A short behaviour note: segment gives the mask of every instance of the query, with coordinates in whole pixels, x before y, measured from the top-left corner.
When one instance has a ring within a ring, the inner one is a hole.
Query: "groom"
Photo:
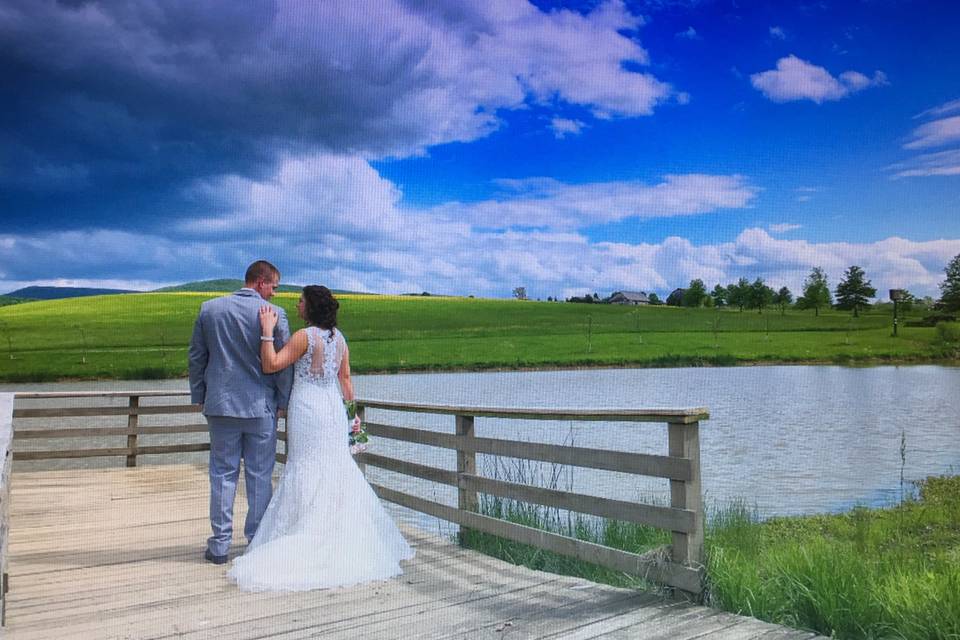
[[[259,260],[249,266],[245,275],[245,286],[231,295],[216,298],[203,303],[195,325],[189,349],[189,373],[192,402],[200,405],[208,424],[210,436],[209,476],[210,480],[210,518],[213,535],[208,539],[204,558],[217,565],[227,562],[233,531],[233,508],[241,460],[244,464],[248,511],[243,532],[248,540],[252,539],[272,495],[272,475],[275,461],[277,417],[285,413],[292,383],[292,367],[271,375],[262,373],[260,358],[260,341],[272,338],[277,350],[291,337],[284,309],[270,304],[280,317],[273,336],[261,337],[259,310],[272,296],[280,278],[279,270],[267,261]]]

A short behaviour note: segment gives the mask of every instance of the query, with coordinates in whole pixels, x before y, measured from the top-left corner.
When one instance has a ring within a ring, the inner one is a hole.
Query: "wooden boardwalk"
[[[0,634],[7,639],[271,638],[655,638],[778,639],[807,638],[813,635],[697,606],[667,601],[653,596],[521,568],[461,548],[437,536],[408,529],[404,531],[418,552],[399,579],[337,590],[273,594],[240,593],[225,577],[226,569],[203,562],[201,555],[208,530],[206,469],[182,464],[131,468],[13,472],[7,626]],[[242,522],[244,500],[238,495],[236,520]]]

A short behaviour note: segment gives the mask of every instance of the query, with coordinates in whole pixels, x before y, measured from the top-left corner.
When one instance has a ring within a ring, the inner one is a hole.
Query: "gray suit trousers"
[[[213,555],[226,555],[232,541],[233,531],[233,508],[242,458],[244,465],[248,511],[243,531],[248,541],[253,538],[272,495],[272,475],[275,463],[276,441],[276,418],[272,415],[266,415],[261,418],[240,418],[217,416],[207,416],[211,447],[209,460],[210,498],[210,518],[213,535],[208,539],[208,548]]]

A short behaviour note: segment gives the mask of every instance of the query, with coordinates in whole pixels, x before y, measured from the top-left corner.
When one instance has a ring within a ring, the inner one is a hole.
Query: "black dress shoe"
[[[228,562],[228,555],[215,555],[208,549],[206,549],[204,555],[205,560],[216,565],[220,565],[224,564]]]

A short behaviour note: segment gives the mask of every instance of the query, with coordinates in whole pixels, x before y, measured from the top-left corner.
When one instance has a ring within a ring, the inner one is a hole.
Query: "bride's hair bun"
[[[305,314],[309,323],[320,328],[331,330],[337,326],[337,314],[339,303],[327,287],[320,285],[309,285],[303,288],[303,296],[305,308]]]

